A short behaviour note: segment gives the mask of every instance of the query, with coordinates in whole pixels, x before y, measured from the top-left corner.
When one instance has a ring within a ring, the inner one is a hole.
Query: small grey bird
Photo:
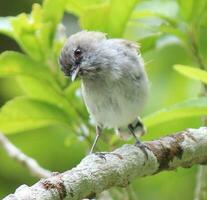
[[[82,81],[82,85],[81,85],[83,98],[90,116],[96,122],[96,137],[90,152],[92,153],[98,140],[103,128],[114,128],[117,133],[128,131],[135,137],[137,144],[143,151],[147,155],[143,144],[138,139],[136,135],[137,130],[141,128],[142,135],[144,132],[144,127],[138,116],[146,103],[149,87],[147,75],[144,68],[144,63],[142,58],[138,51],[138,47],[136,43],[122,39],[107,39],[105,34],[100,32],[86,31],[81,31],[69,37],[64,46],[61,52],[59,60],[62,70],[66,76],[71,76],[72,82],[79,76]]]

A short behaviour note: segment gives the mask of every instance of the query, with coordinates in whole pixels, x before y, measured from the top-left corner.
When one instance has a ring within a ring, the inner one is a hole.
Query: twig
[[[16,147],[8,140],[6,136],[4,136],[0,131],[0,144],[10,157],[14,159],[29,170],[31,174],[35,176],[35,177],[42,178],[46,178],[51,176],[51,172],[47,170],[42,168],[36,161],[36,160],[33,159],[24,154],[23,152]]]
[[[207,164],[207,127],[203,127],[198,129],[190,129],[173,135],[167,136],[155,141],[145,142],[146,150],[148,154],[148,159],[139,147],[132,145],[125,145],[118,149],[110,153],[105,153],[104,158],[102,154],[95,154],[89,155],[83,159],[79,165],[71,170],[65,172],[40,181],[30,187],[24,185],[19,187],[14,193],[8,196],[3,200],[15,200],[19,199],[24,200],[41,200],[77,200],[85,198],[92,198],[103,191],[115,186],[126,187],[134,178],[153,175],[165,170],[172,170],[181,167],[187,168],[197,164]]]
[[[199,166],[198,172],[197,175],[197,184],[196,189],[195,196],[194,200],[206,200],[207,192],[207,180],[206,182],[207,177],[207,173],[206,166]]]
[[[200,69],[205,70],[206,70],[206,65],[205,67],[204,61],[200,52],[196,36],[195,30],[196,29],[191,27],[191,29],[189,29],[188,34],[189,41],[190,47],[191,52],[192,50],[192,55],[195,59],[195,60],[197,63]]]

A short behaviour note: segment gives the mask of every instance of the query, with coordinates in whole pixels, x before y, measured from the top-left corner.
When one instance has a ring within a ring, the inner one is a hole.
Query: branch
[[[12,144],[6,137],[5,135],[0,132],[0,146],[2,146],[5,151],[6,151],[9,156],[17,161],[22,165],[27,168],[30,172],[30,173],[36,177],[41,178],[46,178],[51,176],[51,172],[47,170],[42,168],[36,161],[36,160],[33,159],[24,154],[24,153]]]
[[[60,174],[57,174],[47,179],[43,179],[30,187],[23,185],[16,190],[14,194],[8,196],[3,200],[15,200],[19,199],[24,200],[28,199],[35,200],[33,199],[42,200],[76,200],[86,198],[92,198],[97,194],[114,186],[118,186],[125,187],[135,178],[153,175],[164,170],[172,170],[181,167],[187,168],[197,164],[207,164],[207,127],[203,127],[198,129],[189,129],[185,131],[156,140],[144,143],[148,154],[148,159],[139,148],[133,145],[125,145],[109,153],[105,153],[105,157],[100,154],[92,154],[84,158],[78,166],[70,170]]]

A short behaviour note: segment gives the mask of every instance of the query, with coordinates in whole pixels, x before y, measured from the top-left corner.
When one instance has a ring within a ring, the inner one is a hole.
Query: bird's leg
[[[140,141],[134,132],[134,131],[137,127],[136,125],[135,127],[131,124],[129,124],[128,127],[129,130],[131,134],[132,134],[136,141],[136,144],[135,145],[139,147],[145,155],[148,160],[148,154],[146,150],[146,146]],[[144,131],[144,127],[142,123],[140,121],[139,124],[138,123],[136,124],[141,125],[143,128]]]
[[[94,142],[90,151],[90,154],[92,154],[94,150],[100,136],[102,132],[102,126],[97,125],[96,128],[96,136]],[[109,153],[100,152],[96,152],[95,155],[96,155],[102,159],[106,160],[105,155]]]
[[[102,127],[98,125],[96,127],[96,136],[91,149],[90,152],[90,154],[92,154],[95,147],[100,136],[102,131]]]

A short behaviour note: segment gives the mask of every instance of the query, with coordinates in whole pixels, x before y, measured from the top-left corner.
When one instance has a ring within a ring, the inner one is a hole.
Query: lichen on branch
[[[103,191],[115,186],[125,187],[134,179],[140,177],[149,176],[160,172],[164,170],[172,170],[181,167],[190,167],[196,164],[207,164],[207,127],[203,127],[198,129],[190,129],[152,141],[145,142],[146,150],[148,154],[148,159],[141,149],[133,145],[125,145],[112,152],[108,152],[104,154],[94,154],[86,156],[81,162],[81,163],[74,168],[61,174],[56,174],[47,179],[43,179],[30,187],[25,185],[21,186],[12,194],[4,198],[4,200],[12,200],[19,199],[24,200],[28,199],[45,200],[63,199],[68,200],[76,200],[86,198],[92,198]]]

